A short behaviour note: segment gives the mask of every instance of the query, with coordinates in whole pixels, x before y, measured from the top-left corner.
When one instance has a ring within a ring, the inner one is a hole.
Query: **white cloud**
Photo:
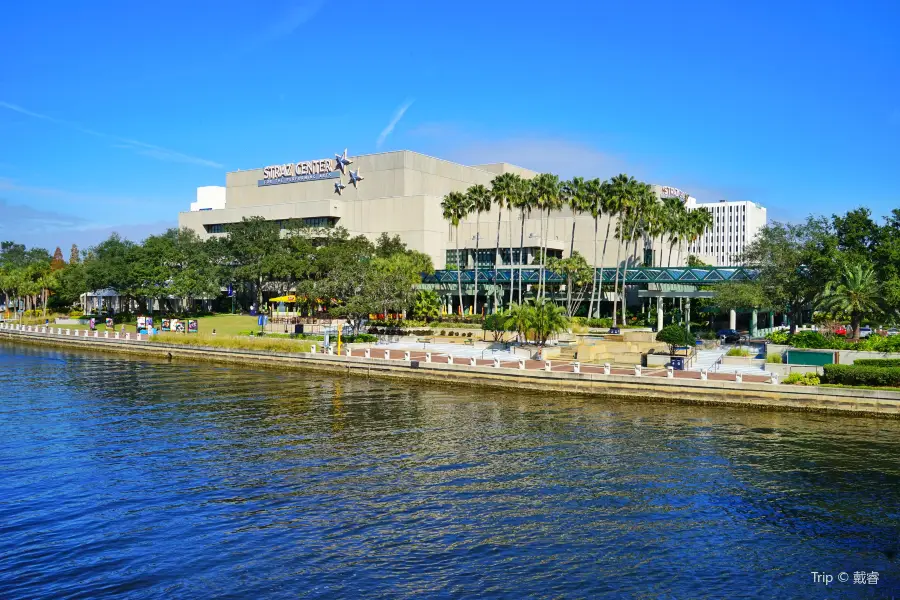
[[[78,124],[31,111],[22,107],[0,100],[0,107],[15,112],[34,118],[47,121],[89,135],[118,142],[114,147],[130,150],[142,155],[165,161],[192,164],[220,169],[224,168],[222,164],[206,159],[197,157],[143,142],[104,133],[78,125]]]
[[[376,148],[380,149],[388,136],[392,133],[396,126],[413,103],[415,99],[408,99],[396,110],[391,120],[385,128],[381,132],[376,142]]]

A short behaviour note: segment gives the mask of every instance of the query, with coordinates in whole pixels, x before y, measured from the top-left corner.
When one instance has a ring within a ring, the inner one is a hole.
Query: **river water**
[[[775,598],[900,597],[900,421],[603,400],[256,369],[146,360],[0,344],[0,598],[472,598]],[[838,583],[840,573],[878,572],[878,584]],[[830,585],[814,582],[812,571],[836,577]]]

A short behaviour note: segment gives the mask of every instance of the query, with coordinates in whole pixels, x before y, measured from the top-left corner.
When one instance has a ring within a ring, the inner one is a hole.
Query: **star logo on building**
[[[349,171],[350,183],[356,188],[358,188],[358,182],[362,181],[365,179],[359,175],[359,168],[355,171]]]
[[[342,190],[346,188],[346,186],[339,180],[339,181],[334,183],[334,193],[337,193],[338,195],[342,195]]]
[[[344,174],[346,174],[345,167],[350,165],[353,161],[349,160],[347,156],[347,150],[346,147],[342,155],[335,154],[335,159],[337,168]]]

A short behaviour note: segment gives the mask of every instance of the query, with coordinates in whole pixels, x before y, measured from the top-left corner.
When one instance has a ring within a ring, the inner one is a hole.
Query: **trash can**
[[[294,325],[294,334],[296,335],[303,334],[304,332],[304,325],[301,323],[299,323]]]
[[[684,370],[684,357],[672,357],[671,361],[671,365],[674,370]]]

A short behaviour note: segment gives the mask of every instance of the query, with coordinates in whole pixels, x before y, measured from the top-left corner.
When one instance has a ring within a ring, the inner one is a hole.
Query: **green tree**
[[[811,217],[805,223],[793,224],[774,222],[761,229],[756,238],[748,245],[744,258],[747,264],[759,270],[758,283],[771,306],[784,307],[790,318],[791,333],[795,332],[803,311],[809,308],[828,282],[833,279],[837,268],[835,237],[831,234],[827,221]]]
[[[502,340],[504,334],[508,329],[509,315],[501,310],[486,316],[482,324],[482,330],[491,332],[494,343]]]
[[[585,183],[586,197],[586,209],[591,215],[594,221],[593,242],[593,261],[591,267],[591,288],[588,312],[589,317],[595,316],[594,310],[595,302],[599,308],[598,282],[597,269],[605,259],[606,241],[604,239],[604,253],[599,264],[597,259],[599,219],[605,211],[605,202],[606,184],[599,179],[595,178]],[[611,219],[607,219],[607,238],[609,234]],[[602,288],[602,278],[599,287]]]
[[[416,296],[412,314],[415,318],[427,321],[438,319],[440,317],[441,305],[440,299],[436,291],[430,290],[418,290]]]
[[[550,258],[548,262],[548,269],[552,272],[564,277],[566,282],[566,301],[565,310],[568,317],[574,316],[580,308],[585,296],[591,289],[593,269],[587,263],[583,256],[576,251],[572,256],[562,259]]]
[[[488,212],[492,204],[492,198],[491,193],[484,185],[479,184],[469,187],[466,193],[467,201],[470,212],[474,212],[476,216],[475,253],[474,268],[474,288],[473,313],[478,315],[478,277],[480,238],[480,216],[482,212]]]
[[[141,264],[141,248],[129,240],[121,238],[117,233],[112,233],[108,239],[93,247],[89,251],[90,258],[85,261],[85,278],[87,286],[91,290],[113,289],[126,299],[126,304],[130,307],[130,301],[140,289],[137,274],[136,266]]]
[[[512,223],[512,211],[516,203],[516,199],[520,193],[522,187],[521,178],[516,174],[507,172],[496,176],[491,183],[491,194],[498,211],[497,233],[495,253],[499,256],[500,233],[503,208],[507,209],[508,217],[508,235],[510,271],[509,306],[513,301],[514,280],[512,276],[513,270]],[[494,269],[494,285],[496,290],[497,282],[497,269]]]
[[[61,248],[57,247],[55,251],[52,259],[50,265],[51,269],[55,271],[61,269],[66,265]]]
[[[757,282],[727,282],[718,284],[714,288],[714,296],[713,300],[716,306],[722,311],[769,308],[769,304],[761,285]]]
[[[81,262],[79,249],[77,245],[73,243],[70,250],[70,255],[69,264],[76,264]]]
[[[843,312],[850,315],[850,324],[853,332],[852,339],[859,340],[859,331],[861,322],[865,318],[883,314],[884,310],[884,301],[881,291],[881,287],[871,266],[854,265],[845,269],[840,278],[827,284],[824,291],[817,299],[816,305],[821,310],[828,312]]]
[[[656,340],[660,342],[665,343],[669,346],[669,351],[670,355],[675,355],[677,346],[692,346],[695,342],[694,336],[682,325],[672,324],[665,327],[657,333]]]
[[[616,266],[613,307],[613,327],[617,325],[617,308],[619,289],[621,258],[621,249],[626,242],[625,223],[633,209],[633,191],[637,183],[635,179],[625,174],[621,174],[612,178],[607,187],[607,201],[609,209],[608,214],[616,214],[619,244],[617,243]],[[622,301],[624,305],[624,284]]]
[[[254,217],[244,217],[241,222],[231,224],[227,226],[227,246],[229,253],[229,261],[232,265],[235,278],[248,283],[255,292],[257,307],[263,308],[263,288],[269,276],[286,258],[287,246],[282,242],[280,224],[274,221],[269,221],[255,215]]]
[[[459,310],[461,311],[463,306],[461,274],[461,267],[462,257],[460,256],[459,241],[459,224],[471,211],[470,201],[466,194],[454,191],[445,196],[441,203],[443,213],[443,217],[456,231],[455,239],[456,247],[456,253],[455,260],[457,272],[457,284],[458,290]]]
[[[529,192],[534,206],[538,209],[540,216],[540,254],[541,258],[539,276],[540,285],[539,297],[543,298],[545,294],[545,280],[546,260],[548,252],[548,242],[550,219],[550,215],[552,211],[561,209],[563,205],[563,199],[561,185],[558,175],[541,173],[532,180]],[[547,223],[546,232],[544,226],[545,214]]]
[[[529,304],[528,317],[529,315],[528,330],[532,332],[536,344],[543,347],[551,336],[568,328],[569,320],[565,315],[562,308],[546,298],[535,298]]]

